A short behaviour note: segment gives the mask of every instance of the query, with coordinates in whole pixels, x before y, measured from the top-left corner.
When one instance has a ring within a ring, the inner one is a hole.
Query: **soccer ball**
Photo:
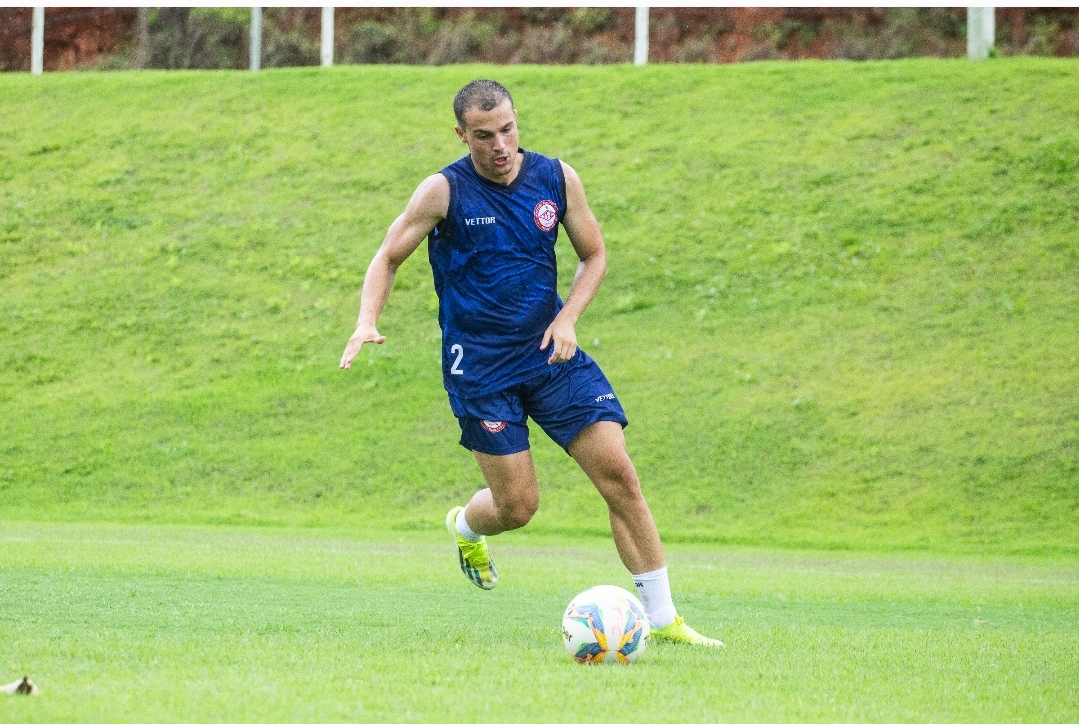
[[[638,659],[645,649],[650,627],[643,606],[636,597],[624,589],[610,585],[600,585],[586,590],[575,597],[568,606],[563,617],[563,637],[566,650],[581,664],[611,663],[629,664]]]

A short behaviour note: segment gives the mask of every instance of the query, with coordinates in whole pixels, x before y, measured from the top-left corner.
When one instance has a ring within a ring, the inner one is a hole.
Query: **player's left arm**
[[[588,205],[583,185],[575,170],[564,162],[560,162],[565,175],[567,206],[562,222],[572,245],[580,260],[571,289],[563,308],[545,332],[540,348],[545,351],[549,344],[553,344],[549,364],[567,361],[573,357],[577,349],[575,326],[579,318],[597,292],[606,272],[607,265],[605,248],[599,224]]]

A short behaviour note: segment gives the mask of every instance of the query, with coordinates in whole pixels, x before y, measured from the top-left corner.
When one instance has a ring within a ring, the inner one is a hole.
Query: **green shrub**
[[[570,24],[576,30],[587,35],[612,28],[617,24],[617,18],[612,8],[593,8],[581,7],[575,9],[570,16]]]

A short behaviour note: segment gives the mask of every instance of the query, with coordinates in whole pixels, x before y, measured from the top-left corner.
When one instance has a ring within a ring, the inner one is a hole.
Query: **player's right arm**
[[[391,225],[381,246],[368,267],[361,292],[361,304],[356,330],[348,341],[340,363],[340,369],[348,370],[364,343],[382,344],[386,338],[377,332],[376,324],[389,296],[397,269],[415,250],[432,229],[447,216],[449,201],[449,183],[442,174],[436,174],[424,180],[414,193],[405,210]]]

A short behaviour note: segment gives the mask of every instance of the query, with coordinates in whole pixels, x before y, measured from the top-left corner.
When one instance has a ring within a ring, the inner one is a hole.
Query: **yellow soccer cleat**
[[[497,584],[498,579],[496,570],[491,560],[485,537],[477,542],[470,542],[457,532],[455,523],[457,516],[464,508],[459,506],[450,510],[446,518],[446,527],[453,537],[458,548],[460,566],[462,571],[471,582],[485,590],[493,589]]]
[[[673,622],[662,628],[651,630],[650,638],[655,641],[687,644],[696,646],[719,647],[725,647],[721,641],[703,636],[687,625],[681,616],[677,616]]]

